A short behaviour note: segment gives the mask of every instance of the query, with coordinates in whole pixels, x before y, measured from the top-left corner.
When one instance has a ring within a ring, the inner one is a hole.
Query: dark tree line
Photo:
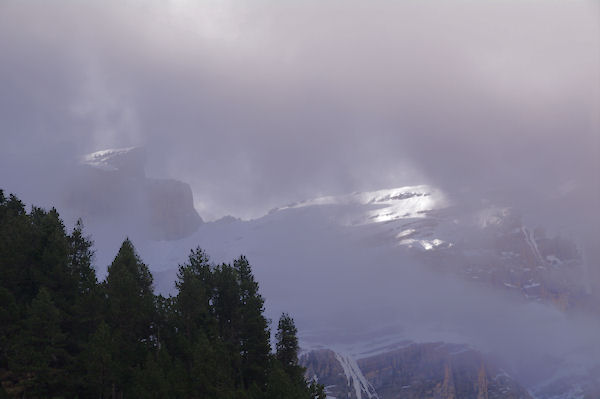
[[[43,398],[176,398],[297,399],[324,398],[323,387],[305,380],[303,368],[298,365],[298,342],[294,322],[287,314],[281,315],[276,336],[276,351],[271,353],[269,323],[263,314],[264,302],[247,259],[243,255],[231,264],[214,265],[202,249],[192,250],[186,263],[179,266],[176,283],[177,295],[166,298],[153,292],[153,276],[141,260],[129,238],[124,241],[102,282],[98,281],[92,263],[93,253],[91,240],[84,235],[80,221],[69,235],[55,208],[49,211],[34,207],[27,213],[23,203],[13,195],[7,197],[0,191],[0,397]]]

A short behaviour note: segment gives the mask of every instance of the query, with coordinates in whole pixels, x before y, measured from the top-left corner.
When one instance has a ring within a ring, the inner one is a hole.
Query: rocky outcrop
[[[504,372],[493,365],[478,352],[462,346],[439,343],[429,343],[427,344],[414,344],[402,349],[365,359],[360,359],[358,363],[366,376],[382,399],[391,398],[402,398],[411,399],[424,398],[447,399],[462,398],[485,399],[504,399],[531,398],[529,394]]]
[[[301,356],[300,361],[303,366],[306,367],[306,377],[310,379],[315,380],[326,387],[326,391],[328,395],[336,398],[343,399],[356,398],[356,393],[351,387],[342,367],[336,356],[334,351],[327,349],[315,350]]]
[[[70,189],[65,195],[66,206],[87,222],[96,223],[110,223],[124,225],[142,232],[151,238],[157,240],[177,240],[188,236],[197,230],[202,221],[194,207],[192,190],[188,184],[174,179],[155,179],[146,177],[144,169],[145,154],[142,148],[121,149],[100,151],[83,157],[80,169],[75,175],[74,181],[69,185]]]
[[[156,239],[174,240],[188,236],[195,232],[202,221],[194,207],[192,190],[188,184],[172,179],[146,179],[145,189],[145,193],[148,209],[148,215],[150,226]]]
[[[307,368],[307,377],[316,380],[325,385],[328,395],[337,398],[422,399],[532,399],[529,393],[499,367],[480,353],[461,345],[453,345],[441,343],[426,343],[422,344],[412,344],[400,349],[356,360],[358,371],[351,374],[345,371],[343,356],[326,349],[309,352],[301,357],[301,364]],[[366,379],[367,385],[354,383],[362,378]]]
[[[301,364],[306,368],[306,376],[310,379],[315,380],[324,385],[328,397],[333,397],[337,399],[378,399],[379,397],[372,386],[363,374],[354,358],[349,355],[338,353],[328,349],[312,351],[302,356],[300,360]]]

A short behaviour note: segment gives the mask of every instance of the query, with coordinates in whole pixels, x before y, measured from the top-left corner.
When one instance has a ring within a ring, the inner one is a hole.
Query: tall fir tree
[[[99,325],[94,333],[90,335],[86,346],[81,356],[83,360],[81,365],[85,373],[85,383],[81,390],[82,396],[89,397],[95,396],[101,399],[110,398],[116,387],[118,382],[116,373],[118,369],[116,362],[118,355],[115,341],[110,327],[103,320]]]
[[[92,263],[94,253],[92,249],[93,242],[83,234],[83,222],[79,219],[71,233],[67,238],[69,243],[68,260],[68,268],[75,282],[76,297],[69,311],[69,316],[65,321],[65,331],[69,331],[71,335],[68,344],[68,350],[75,355],[75,361],[71,366],[69,371],[73,385],[70,389],[74,392],[80,392],[85,391],[88,377],[85,372],[88,360],[85,354],[85,350],[91,337],[97,331],[103,316],[102,311],[104,301]]]
[[[187,263],[179,265],[176,284],[175,283],[178,293],[176,297],[175,306],[181,325],[182,331],[188,340],[192,341],[195,339],[195,335],[201,332],[210,337],[216,334],[216,325],[214,322],[211,307],[211,303],[213,292],[213,282],[211,268],[208,255],[201,248],[197,248],[190,252]]]
[[[142,366],[146,359],[146,352],[153,347],[153,331],[155,315],[155,304],[152,284],[153,278],[148,268],[139,258],[132,243],[129,239],[125,239],[121,246],[117,255],[109,267],[105,283],[105,291],[107,303],[107,321],[111,329],[116,345],[118,358],[115,363],[117,374],[117,389],[122,392],[130,387],[135,368]]]
[[[79,295],[84,295],[90,293],[96,287],[98,283],[95,271],[92,265],[92,260],[94,256],[94,252],[92,249],[93,243],[90,238],[85,236],[83,232],[83,223],[81,219],[78,219],[72,232],[68,238],[69,244],[69,251],[68,255],[69,263],[69,268],[72,274],[76,277],[77,283],[77,290]]]
[[[176,285],[179,294],[175,297],[174,308],[176,313],[175,322],[176,328],[179,333],[174,335],[175,346],[172,351],[179,356],[180,363],[185,371],[184,379],[186,391],[198,397],[210,397],[211,386],[217,385],[221,379],[223,365],[215,363],[216,354],[215,347],[219,344],[217,322],[212,308],[213,286],[212,266],[206,253],[200,247],[190,252],[187,262],[179,266]],[[232,384],[228,379],[223,384]]]
[[[298,366],[298,360],[299,344],[297,336],[297,329],[293,320],[287,313],[283,313],[280,318],[278,323],[278,327],[276,335],[276,357],[285,370],[294,370],[294,368]]]
[[[243,381],[241,373],[241,366],[242,362],[241,351],[241,329],[240,288],[238,282],[237,274],[234,268],[227,264],[221,264],[214,269],[214,276],[215,288],[213,301],[214,311],[218,326],[219,339],[225,347],[226,351],[226,356],[223,360],[227,363],[231,373],[231,379],[235,388],[239,388],[243,387]]]
[[[267,395],[269,399],[283,397],[296,399],[324,399],[326,396],[324,390],[324,386],[315,382],[308,385],[304,377],[305,369],[298,364],[298,359],[299,345],[297,335],[297,329],[293,320],[287,313],[283,313],[279,319],[276,337],[276,357],[270,377],[269,385]]]
[[[61,312],[55,305],[49,290],[43,287],[27,309],[27,316],[22,322],[22,328],[20,336],[16,339],[13,347],[14,353],[10,367],[21,374],[20,383],[23,396],[46,397],[52,397],[64,391],[67,375],[66,368],[70,360],[65,348],[67,335],[61,330]]]
[[[271,351],[269,342],[270,336],[268,321],[264,316],[264,300],[259,293],[259,286],[255,280],[248,260],[243,255],[234,261],[233,266],[238,275],[240,288],[240,312],[241,320],[240,324],[241,368],[241,372],[245,389],[255,385],[261,389],[265,387]]]

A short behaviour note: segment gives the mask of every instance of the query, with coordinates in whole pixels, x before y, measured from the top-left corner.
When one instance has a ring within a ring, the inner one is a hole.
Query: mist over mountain
[[[177,267],[191,248],[203,247],[218,264],[245,254],[250,260],[266,302],[266,315],[275,320],[283,310],[294,315],[308,364],[331,383],[330,396],[408,395],[477,395],[489,381],[498,395],[509,389],[543,399],[593,397],[598,391],[600,348],[600,178],[600,7],[595,1],[545,2],[530,1],[473,3],[468,1],[412,3],[361,2],[186,1],[24,2],[8,0],[0,5],[0,189],[17,194],[25,203],[58,208],[69,228],[80,217],[95,243],[95,267],[101,278],[126,235],[155,275],[155,290],[172,294]],[[430,382],[419,384],[428,366],[432,369]],[[459,388],[459,373],[472,388]]]
[[[114,209],[103,210],[102,223],[94,222],[94,208],[90,208],[88,229],[96,239],[96,263],[102,276],[102,261],[109,258],[115,229],[126,229],[155,275],[155,288],[164,294],[174,293],[178,264],[182,264],[189,249],[200,246],[210,253],[217,264],[243,253],[255,264],[254,271],[266,301],[266,314],[273,320],[283,311],[292,311],[298,323],[302,347],[308,353],[325,348],[353,362],[377,368],[381,357],[411,345],[424,349],[436,341],[469,349],[477,359],[485,355],[497,360],[484,360],[490,370],[501,369],[509,380],[497,383],[502,387],[512,381],[523,389],[542,392],[542,396],[567,395],[572,387],[593,393],[600,353],[597,339],[600,300],[590,283],[587,260],[583,258],[580,245],[571,238],[544,232],[542,226],[528,227],[519,211],[485,202],[477,210],[454,203],[440,190],[426,184],[307,200],[272,209],[266,216],[246,221],[231,217],[200,224],[183,236],[166,240],[149,234],[145,227],[154,214],[131,214],[131,222],[124,222],[122,214]],[[105,154],[135,159],[135,152],[113,150],[84,158],[98,160],[92,168],[117,172],[104,164]],[[148,195],[144,185],[128,184],[124,192],[132,199]],[[166,216],[166,226],[174,225],[185,208]],[[480,369],[469,359],[466,373],[476,376]],[[95,193],[95,186],[84,185],[73,190]],[[120,181],[124,175],[112,174],[107,177]],[[347,374],[348,383],[359,377]],[[125,177],[133,171],[121,168]],[[404,367],[411,369],[416,365],[408,362]],[[369,378],[379,378],[379,370]],[[431,380],[432,387],[441,381]],[[340,393],[331,387],[330,394]],[[327,367],[319,363],[310,367]],[[327,375],[319,375],[326,382]]]

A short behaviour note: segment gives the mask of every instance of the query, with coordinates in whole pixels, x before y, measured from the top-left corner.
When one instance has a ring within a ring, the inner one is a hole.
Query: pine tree
[[[213,336],[215,326],[212,319],[211,303],[213,287],[211,268],[208,255],[200,248],[196,248],[196,250],[192,250],[188,258],[188,262],[179,266],[177,277],[176,286],[178,293],[175,304],[182,330],[188,340],[193,342],[195,335],[201,332],[209,336]]]
[[[117,351],[110,327],[105,322],[101,322],[95,332],[91,335],[82,355],[83,360],[82,365],[86,372],[85,385],[81,393],[88,397],[95,396],[101,398],[108,398],[117,383],[116,373],[117,367],[116,363]]]
[[[83,234],[83,222],[79,219],[70,235],[67,237],[69,245],[68,258],[68,269],[74,281],[76,296],[70,303],[69,316],[65,321],[65,331],[69,331],[70,335],[68,346],[69,352],[74,354],[75,360],[70,367],[70,380],[73,386],[69,389],[75,394],[84,391],[89,382],[85,372],[89,360],[85,357],[85,350],[91,337],[96,333],[102,318],[103,303],[105,299],[102,295],[92,263],[93,256],[92,243],[91,239]]]
[[[58,307],[65,310],[71,307],[77,296],[77,279],[70,272],[68,262],[69,244],[64,225],[57,212],[54,208],[47,212],[42,209],[33,207],[29,216],[32,223],[31,246],[33,250],[31,253],[29,270],[35,282],[32,286],[36,293],[40,287],[45,287],[50,290]]]
[[[280,318],[278,324],[278,329],[276,335],[276,357],[288,374],[298,366],[298,359],[299,345],[297,335],[297,329],[293,320],[287,313],[283,313]]]
[[[135,370],[132,387],[132,396],[136,398],[161,399],[166,399],[170,397],[172,393],[164,368],[163,370],[155,357],[155,353],[149,352],[147,355],[146,360],[143,366]]]
[[[15,336],[18,331],[19,310],[13,295],[7,288],[0,287],[0,369],[6,367],[6,361],[9,349],[11,345],[11,341]]]
[[[28,304],[37,293],[31,274],[31,253],[34,249],[32,245],[32,227],[31,220],[25,212],[24,204],[11,193],[8,200],[1,192],[0,201],[0,285],[11,292],[18,305]]]
[[[66,342],[66,335],[61,329],[61,312],[55,305],[48,289],[42,287],[38,294],[33,300],[27,311],[27,317],[23,322],[23,329],[13,349],[15,353],[9,366],[23,376],[20,381],[25,394],[35,396],[52,397],[64,388],[63,383],[66,376],[65,369],[69,360],[68,355],[64,349]]]
[[[135,367],[141,367],[146,358],[146,353],[153,345],[153,324],[155,313],[155,307],[154,296],[152,287],[153,279],[148,267],[140,260],[130,240],[126,239],[123,243],[116,257],[108,269],[108,273],[105,283],[105,289],[107,304],[107,320],[112,332],[116,345],[118,358],[115,363],[117,374],[117,389],[121,390],[129,388]]]
[[[219,339],[225,347],[228,355],[226,360],[231,371],[231,377],[235,388],[243,387],[243,381],[241,373],[242,356],[241,351],[241,321],[240,290],[237,273],[234,268],[227,264],[221,264],[214,269],[214,277],[215,287],[213,303],[215,316],[218,324]]]
[[[242,360],[241,369],[244,387],[249,388],[254,384],[261,389],[264,389],[269,365],[269,358],[271,349],[269,343],[270,333],[267,319],[263,316],[264,308],[264,300],[258,291],[259,287],[253,276],[250,264],[243,255],[234,261],[234,268],[238,275],[240,288],[241,323],[240,327]]]
[[[136,253],[133,244],[127,238],[122,244],[118,253],[108,270],[105,287],[108,304],[108,321],[113,328],[117,328],[130,337],[135,342],[147,340],[151,334],[151,324],[154,314],[153,278],[148,268],[140,259]]]
[[[83,233],[83,223],[81,219],[78,219],[74,228],[71,234],[68,238],[69,242],[69,252],[68,256],[69,262],[69,268],[72,274],[76,277],[77,283],[77,290],[80,295],[84,295],[91,292],[98,284],[94,268],[92,266],[92,261],[94,254],[92,247],[93,243],[89,237],[85,237]]]
[[[179,358],[185,370],[185,391],[199,397],[208,397],[211,386],[217,383],[215,378],[219,370],[219,365],[213,364],[214,350],[218,337],[217,324],[212,307],[213,283],[212,267],[206,254],[202,249],[198,248],[191,251],[187,262],[179,266],[176,284],[178,293],[174,300],[174,309],[176,313],[175,324],[179,333],[174,336],[175,345],[174,352]]]
[[[297,335],[297,329],[293,320],[287,313],[283,313],[280,318],[278,324],[278,329],[276,335],[276,360],[273,365],[273,369],[270,378],[267,398],[273,398],[282,397],[304,399],[325,398],[324,386],[313,382],[309,386],[304,378],[305,368],[298,365],[298,359],[299,345]]]

